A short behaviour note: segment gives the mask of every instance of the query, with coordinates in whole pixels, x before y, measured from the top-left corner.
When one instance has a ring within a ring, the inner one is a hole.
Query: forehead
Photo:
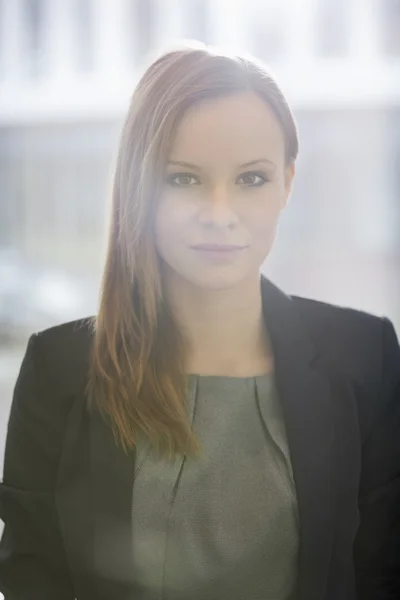
[[[177,127],[171,147],[170,159],[185,160],[203,165],[207,164],[214,165],[221,162],[232,164],[241,164],[253,159],[264,158],[277,161],[284,160],[284,135],[279,122],[269,105],[253,92],[247,92],[203,102],[188,110]]]

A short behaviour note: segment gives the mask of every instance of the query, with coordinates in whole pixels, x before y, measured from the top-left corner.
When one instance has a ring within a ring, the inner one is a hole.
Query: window
[[[350,49],[350,14],[351,2],[348,0],[319,0],[316,16],[316,50],[319,55],[332,58],[346,56]]]
[[[195,39],[205,43],[209,43],[209,24],[208,20],[209,16],[208,9],[208,2],[204,0],[187,0],[184,4],[187,18],[186,20],[184,32],[185,37]]]
[[[252,42],[251,48],[253,54],[268,64],[273,64],[282,58],[285,48],[285,18],[282,3],[273,1],[264,6],[260,4],[257,6],[258,10],[254,12],[248,30],[249,34],[249,38]]]
[[[93,4],[92,0],[75,0],[74,10],[74,30],[76,46],[75,46],[77,69],[84,71],[88,71],[92,69],[94,60],[93,49],[93,21],[94,17],[93,10]]]
[[[43,69],[44,32],[45,34],[44,23],[44,4],[43,0],[24,0],[24,14],[26,41],[26,55],[28,62],[28,70],[30,75],[34,77],[41,76]]]
[[[4,0],[0,0],[0,78],[4,77],[4,55],[7,50],[5,46],[5,11]]]
[[[132,44],[133,60],[134,66],[141,65],[144,57],[154,48],[154,40],[155,30],[154,26],[156,15],[156,8],[154,0],[132,0],[131,9],[131,18],[133,23],[132,32]]]
[[[381,28],[380,26],[381,34],[381,45],[386,55],[400,58],[400,0],[380,0],[379,6],[381,11]]]

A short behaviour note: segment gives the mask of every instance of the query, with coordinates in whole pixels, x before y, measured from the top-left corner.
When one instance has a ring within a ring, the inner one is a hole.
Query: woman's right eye
[[[178,187],[186,187],[196,185],[200,183],[197,177],[189,173],[176,173],[168,176],[167,180],[169,184]]]

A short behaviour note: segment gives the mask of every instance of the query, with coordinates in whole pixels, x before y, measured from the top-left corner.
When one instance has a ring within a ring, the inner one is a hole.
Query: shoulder
[[[355,377],[365,379],[363,375],[368,375],[380,381],[385,377],[387,371],[400,374],[400,349],[398,339],[393,324],[387,317],[374,315],[364,311],[298,296],[290,296],[295,306],[312,338],[317,350],[334,359],[337,364],[341,364],[352,371]]]
[[[61,410],[61,405],[69,405],[72,396],[83,394],[87,378],[91,345],[93,337],[92,316],[53,327],[34,333],[30,336],[15,387],[15,397],[18,398],[17,402],[23,404],[29,400],[30,406],[34,405],[34,398],[42,404],[49,403],[49,410],[55,403]]]
[[[73,407],[78,407],[78,413],[82,414],[84,393],[91,337],[90,319],[63,324],[34,334],[29,339],[14,390],[8,425],[4,472],[7,479],[23,487],[29,482],[30,489],[46,489],[54,480],[69,416]]]
[[[267,312],[272,321],[278,318],[282,327],[298,327],[306,334],[315,347],[317,353],[353,354],[356,348],[362,354],[369,350],[372,352],[382,350],[382,343],[388,332],[391,338],[395,337],[394,328],[390,320],[382,316],[377,316],[361,310],[297,295],[286,293],[266,278],[262,279],[262,292],[266,307],[271,307]]]
[[[40,365],[41,370],[45,371],[48,382],[63,386],[68,391],[83,383],[87,371],[93,336],[93,317],[85,318],[65,323],[37,332],[31,337],[30,342],[35,348],[36,359]]]
[[[314,337],[322,341],[329,339],[329,343],[337,341],[343,343],[344,339],[349,341],[353,340],[359,342],[363,339],[366,341],[373,341],[376,337],[381,335],[383,322],[387,319],[356,309],[298,296],[291,296],[295,306]]]
[[[78,350],[89,344],[93,334],[94,316],[87,317],[64,323],[39,331],[33,334],[39,339],[39,344],[54,350],[60,346]]]

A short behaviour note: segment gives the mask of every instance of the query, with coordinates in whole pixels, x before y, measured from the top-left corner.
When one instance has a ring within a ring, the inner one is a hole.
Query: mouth
[[[243,253],[247,246],[229,245],[203,244],[190,247],[200,256],[208,260],[216,262],[229,262],[236,259],[241,253]]]
[[[198,245],[192,246],[193,249],[198,250],[217,252],[220,251],[220,252],[224,252],[242,250],[248,246],[238,245],[231,245],[209,244],[200,244]]]

